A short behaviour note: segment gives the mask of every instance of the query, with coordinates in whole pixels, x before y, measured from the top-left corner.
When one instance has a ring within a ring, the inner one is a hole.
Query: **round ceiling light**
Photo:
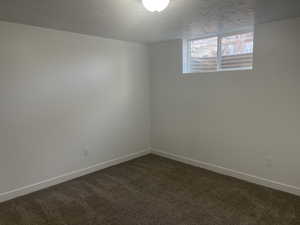
[[[142,0],[144,6],[148,11],[153,12],[160,12],[167,8],[170,2],[170,0]]]

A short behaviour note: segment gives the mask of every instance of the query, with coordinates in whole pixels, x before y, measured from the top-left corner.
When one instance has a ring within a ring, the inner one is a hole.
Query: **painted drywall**
[[[0,179],[0,193],[6,192],[97,164],[143,150],[149,147],[149,97],[148,54],[146,45],[106,39],[4,22],[0,22]]]
[[[241,172],[293,186],[300,187],[300,141],[299,137],[300,133],[300,62],[299,58],[300,46],[300,18],[258,25],[255,31],[254,70],[185,75],[181,74],[181,59],[182,45],[180,40],[157,43],[150,46],[151,68],[151,143],[153,148],[177,155]]]

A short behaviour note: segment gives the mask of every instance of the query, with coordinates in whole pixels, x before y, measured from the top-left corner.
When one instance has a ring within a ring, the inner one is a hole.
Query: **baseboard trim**
[[[151,149],[151,153],[187,164],[198,167],[206,169],[217,173],[233,177],[253,183],[274,189],[289,193],[300,196],[300,188],[295,186],[286,184],[268,179],[249,174],[220,166],[213,164],[197,160],[192,159],[187,157],[171,153],[157,149]]]
[[[110,160],[82,169],[74,171],[55,177],[36,183],[9,191],[8,192],[0,193],[0,203],[6,201],[25,195],[59,184],[79,177],[98,171],[127,161],[146,155],[150,153],[151,152],[150,148],[134,153],[130,154]]]

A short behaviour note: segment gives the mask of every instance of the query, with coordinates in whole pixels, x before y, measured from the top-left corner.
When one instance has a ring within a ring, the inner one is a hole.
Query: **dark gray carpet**
[[[136,225],[300,225],[300,198],[289,194],[273,190],[214,173],[209,171],[152,155],[144,157],[103,170],[23,197],[0,204],[0,225]]]

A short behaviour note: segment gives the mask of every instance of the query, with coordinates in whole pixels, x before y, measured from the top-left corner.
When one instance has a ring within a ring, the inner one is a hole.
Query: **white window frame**
[[[182,67],[182,73],[185,74],[207,73],[212,73],[226,71],[236,71],[253,70],[253,64],[252,67],[243,68],[231,69],[222,69],[221,66],[222,59],[222,54],[221,49],[222,51],[222,46],[221,41],[222,43],[222,38],[235,35],[248,33],[252,32],[254,37],[254,29],[252,28],[248,28],[240,30],[223,33],[216,33],[191,39],[183,39],[183,43],[182,50],[183,48],[182,56],[183,54]],[[209,72],[191,72],[190,69],[191,68],[190,63],[190,58],[191,42],[197,40],[213,38],[213,37],[217,37],[217,42],[218,40],[217,47],[217,70],[215,71]],[[252,55],[253,53],[254,55],[254,49],[253,51]],[[254,39],[253,37],[253,41],[254,43]]]

